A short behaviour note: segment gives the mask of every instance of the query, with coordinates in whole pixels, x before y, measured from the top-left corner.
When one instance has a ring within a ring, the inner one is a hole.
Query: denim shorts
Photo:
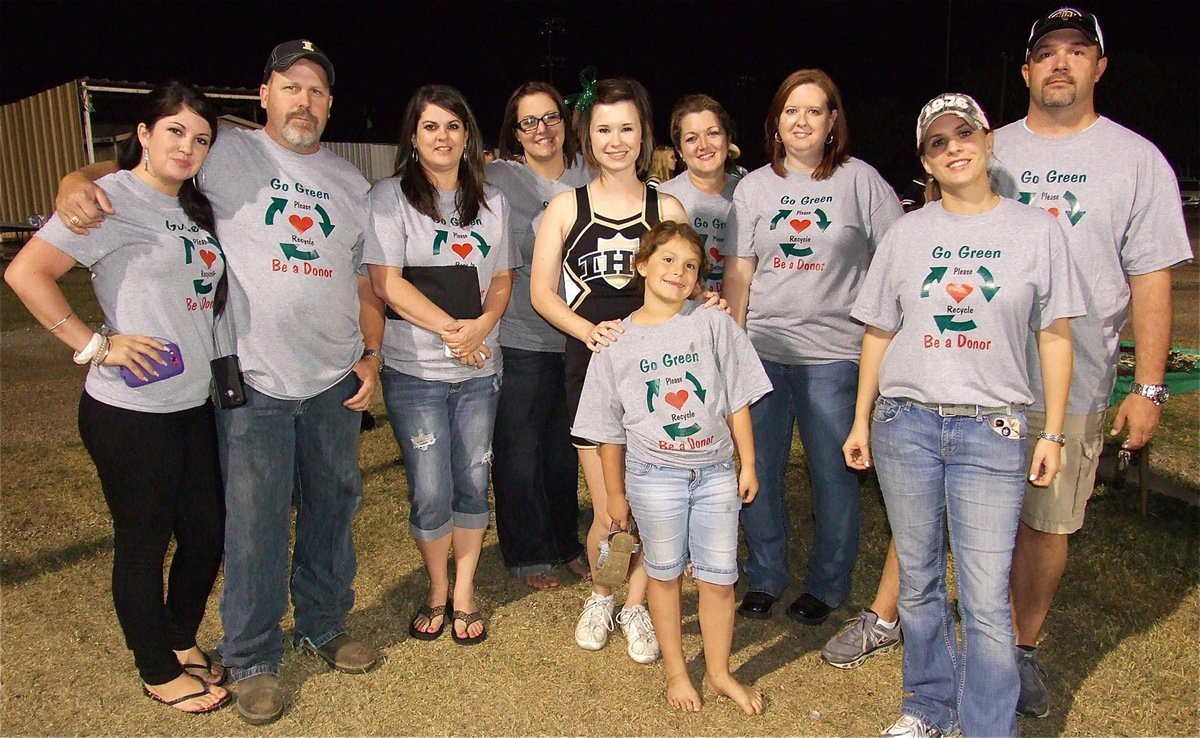
[[[733,585],[737,580],[737,559],[738,523],[742,502],[737,493],[737,474],[732,460],[697,469],[678,468],[654,465],[627,456],[625,481],[627,497],[641,537],[644,553],[644,565],[650,577],[660,581],[670,581],[681,576],[689,560],[694,579],[717,585]]]
[[[500,386],[499,375],[476,377],[460,382],[428,381],[385,368],[382,377],[384,397],[393,431],[403,453],[411,503],[410,530],[418,541],[433,541],[451,533],[452,528],[481,529],[487,526],[489,517],[488,490],[492,456],[492,437]]]

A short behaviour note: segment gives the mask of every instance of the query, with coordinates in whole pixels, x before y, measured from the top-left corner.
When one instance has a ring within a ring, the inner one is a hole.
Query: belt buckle
[[[960,404],[940,403],[937,406],[939,416],[943,418],[952,417],[960,417],[964,415],[961,410],[968,406]]]

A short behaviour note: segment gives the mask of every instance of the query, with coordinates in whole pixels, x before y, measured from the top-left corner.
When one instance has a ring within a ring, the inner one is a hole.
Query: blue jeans
[[[351,528],[363,494],[358,461],[358,439],[362,414],[345,408],[342,403],[357,392],[361,382],[352,372],[330,388],[305,400],[279,400],[246,387],[247,405],[231,410],[217,410],[219,448],[226,490],[225,583],[220,607],[225,634],[220,653],[237,681],[261,673],[278,674],[283,645],[280,621],[287,608],[289,573],[288,548],[293,500],[296,508],[295,544],[290,567],[291,596],[295,612],[295,643],[306,641],[318,647],[345,632],[345,616],[355,603],[352,585],[357,568]]]
[[[578,456],[571,444],[565,394],[564,353],[519,350],[508,346],[503,347],[504,369],[493,436],[494,460],[492,470],[498,543],[506,566],[517,576],[542,566],[572,561],[583,554],[578,532]]]
[[[751,406],[756,453],[756,467],[760,488],[755,501],[742,509],[741,516],[749,557],[744,567],[750,590],[780,596],[791,580],[788,559],[789,515],[785,499],[784,476],[791,448],[793,421],[798,425],[810,473],[813,498],[814,532],[803,589],[834,608],[845,602],[851,591],[851,575],[859,551],[860,511],[858,476],[845,465],[841,449],[853,422],[858,372],[857,363],[845,361],[815,365],[788,365],[763,360],[763,365],[775,390]]]
[[[492,457],[491,443],[500,383],[499,375],[482,376],[456,383],[425,380],[388,369],[382,374],[384,397],[394,434],[403,452],[410,499],[410,531],[418,541],[433,541],[450,534],[453,527],[468,529],[486,529],[489,517],[488,496],[489,474]]]
[[[717,585],[733,585],[737,580],[737,522],[742,503],[738,495],[737,473],[731,460],[696,469],[661,466],[627,457],[625,479],[626,495],[644,547],[644,565],[649,576],[655,580],[670,581],[679,578],[690,560],[694,579]]]
[[[1017,735],[1016,708],[1019,686],[1009,594],[1010,569],[1027,474],[1024,411],[969,417],[943,417],[938,411],[902,400],[878,398],[873,412],[871,447],[900,562],[900,618],[904,628],[903,710],[948,734],[957,721],[966,735]],[[946,528],[954,556],[963,636],[960,649],[946,586]],[[996,421],[1020,423],[1020,432],[1002,436],[995,425]]]

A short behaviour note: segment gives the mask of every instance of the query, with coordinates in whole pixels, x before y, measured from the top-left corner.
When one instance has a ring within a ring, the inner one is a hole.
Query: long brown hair
[[[460,119],[466,127],[467,137],[463,160],[459,164],[455,206],[461,220],[468,223],[475,220],[481,207],[487,208],[484,186],[484,162],[482,137],[476,119],[462,94],[454,88],[443,85],[427,85],[418,89],[409,100],[402,119],[395,175],[400,178],[401,189],[409,203],[419,212],[437,221],[444,216],[439,212],[437,191],[417,160],[414,140],[420,116],[428,105],[435,105],[448,111]]]
[[[652,117],[650,99],[645,87],[635,80],[628,78],[612,78],[597,82],[594,89],[594,101],[584,109],[576,111],[575,128],[580,147],[587,163],[594,169],[599,169],[600,165],[592,150],[590,135],[590,122],[596,105],[609,105],[625,101],[631,101],[638,113],[642,135],[641,148],[636,167],[639,174],[645,172],[649,167],[654,147]]]
[[[825,144],[822,159],[812,174],[814,180],[828,179],[837,168],[847,160],[848,128],[845,112],[838,89],[830,77],[821,69],[801,69],[789,75],[778,88],[770,104],[764,124],[764,148],[774,172],[781,177],[787,176],[784,164],[786,153],[782,142],[777,140],[779,118],[790,94],[798,87],[804,84],[816,85],[825,94],[827,107],[831,113],[837,112],[831,131],[832,142]]]
[[[732,117],[718,101],[705,94],[692,94],[683,97],[675,103],[670,116],[669,129],[672,142],[676,149],[680,149],[682,131],[681,126],[683,118],[690,114],[704,112],[712,112],[717,118],[726,135],[728,145],[733,146],[736,142],[736,124]],[[725,169],[727,173],[732,173],[737,170],[736,164],[732,156],[727,155],[725,163]]]
[[[552,99],[557,110],[561,116],[565,134],[562,149],[565,166],[570,167],[575,161],[579,150],[578,141],[570,122],[570,115],[562,96],[557,89],[548,83],[539,81],[528,81],[514,91],[506,104],[498,138],[499,154],[500,159],[511,159],[514,155],[523,153],[523,148],[516,136],[517,128],[517,112],[520,101],[527,96],[540,93],[548,96]]]

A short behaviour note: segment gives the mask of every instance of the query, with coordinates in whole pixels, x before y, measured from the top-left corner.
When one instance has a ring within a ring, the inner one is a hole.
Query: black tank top
[[[626,317],[641,306],[642,297],[633,284],[633,258],[638,248],[640,236],[661,221],[657,191],[643,187],[643,204],[641,212],[623,220],[610,219],[592,210],[588,185],[575,189],[576,205],[576,219],[565,241],[563,261],[567,304],[578,314],[594,323]]]

